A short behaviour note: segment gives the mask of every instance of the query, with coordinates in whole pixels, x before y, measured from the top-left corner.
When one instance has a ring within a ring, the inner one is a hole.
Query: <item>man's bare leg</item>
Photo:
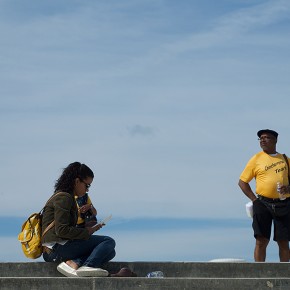
[[[283,240],[281,241],[277,241],[278,246],[279,248],[279,252],[280,262],[289,262],[290,255],[289,250],[289,242],[287,240]]]
[[[269,240],[263,237],[259,236],[257,237],[256,238],[256,243],[254,252],[254,256],[255,262],[265,262],[266,258],[266,249],[268,245],[269,241]]]

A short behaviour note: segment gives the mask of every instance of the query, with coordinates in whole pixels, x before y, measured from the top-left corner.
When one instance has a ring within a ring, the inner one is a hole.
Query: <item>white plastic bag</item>
[[[246,211],[247,215],[249,218],[253,218],[253,202],[251,201],[247,203],[246,206]]]

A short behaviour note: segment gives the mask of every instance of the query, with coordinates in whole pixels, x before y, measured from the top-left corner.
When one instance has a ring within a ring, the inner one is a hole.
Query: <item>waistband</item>
[[[258,199],[263,200],[269,202],[284,202],[290,199],[289,198],[289,197],[283,200],[281,200],[278,198],[270,198],[259,195],[257,195]]]
[[[42,246],[42,252],[45,253],[49,254],[54,251],[55,251],[55,249],[60,245],[57,243],[51,248],[50,248],[46,246]]]

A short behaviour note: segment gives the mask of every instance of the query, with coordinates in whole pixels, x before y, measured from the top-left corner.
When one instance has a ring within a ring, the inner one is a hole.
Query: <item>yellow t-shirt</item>
[[[262,151],[255,155],[250,159],[240,177],[241,180],[248,183],[254,178],[256,179],[256,194],[270,198],[279,198],[277,190],[277,181],[281,182],[281,184],[285,185],[289,185],[288,178],[288,167],[282,154],[278,154],[274,156],[269,155]],[[290,194],[284,195],[289,198]],[[288,157],[288,163],[290,160]]]

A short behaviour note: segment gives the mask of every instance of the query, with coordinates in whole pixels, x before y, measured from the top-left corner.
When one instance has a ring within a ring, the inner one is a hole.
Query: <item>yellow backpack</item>
[[[27,258],[36,259],[41,256],[43,251],[41,239],[47,232],[49,230],[55,225],[55,221],[51,222],[46,229],[42,232],[42,215],[44,208],[38,213],[31,214],[27,220],[23,223],[21,231],[18,236],[18,240],[20,241],[22,246],[22,250],[24,254]],[[54,194],[47,202],[46,204],[55,196]]]
[[[23,223],[21,232],[20,232],[18,236],[18,240],[20,241],[22,246],[22,250],[24,254],[27,258],[35,259],[39,258],[42,254],[43,250],[42,249],[42,244],[41,239],[48,230],[53,227],[55,222],[53,221],[46,229],[42,235],[42,212],[38,212],[40,213],[34,213]]]
[[[21,243],[23,252],[27,258],[35,259],[40,257],[42,254],[41,233],[42,215],[41,213],[34,213],[23,223],[22,227],[22,231],[18,234],[18,239]]]

